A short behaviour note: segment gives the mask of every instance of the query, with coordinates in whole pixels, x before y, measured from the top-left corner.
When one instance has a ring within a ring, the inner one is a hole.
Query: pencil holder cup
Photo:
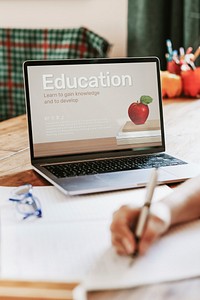
[[[180,76],[175,74],[173,74],[167,71],[161,71],[161,77],[162,93],[162,97],[165,98],[173,98],[178,97],[181,95],[182,91],[182,81]]]
[[[193,70],[183,71],[181,73],[182,83],[183,87],[183,91],[184,95],[191,97],[199,97],[200,95],[200,67],[197,67],[197,68]]]
[[[167,64],[167,71],[174,74],[180,75],[181,73],[181,65],[172,60],[173,61],[168,61]]]

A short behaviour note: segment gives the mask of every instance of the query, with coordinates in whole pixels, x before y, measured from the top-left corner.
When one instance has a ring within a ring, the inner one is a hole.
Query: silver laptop
[[[156,57],[139,58],[87,59],[76,60],[26,61],[24,65],[24,78],[28,120],[31,162],[33,167],[36,171],[66,194],[74,195],[140,187],[146,185],[152,167],[159,167],[159,183],[178,182],[197,175],[200,171],[198,166],[186,163],[170,156],[165,153],[165,147],[159,61]]]

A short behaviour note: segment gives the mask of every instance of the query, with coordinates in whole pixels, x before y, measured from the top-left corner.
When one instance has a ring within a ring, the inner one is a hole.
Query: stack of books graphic
[[[152,143],[152,144],[161,142],[161,135],[160,124],[159,120],[148,120],[143,124],[139,125],[135,125],[132,121],[127,121],[125,125],[121,128],[116,137],[118,146],[119,145],[130,144],[141,144]]]

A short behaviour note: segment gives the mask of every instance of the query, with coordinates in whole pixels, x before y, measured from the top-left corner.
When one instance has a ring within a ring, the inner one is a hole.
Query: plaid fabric
[[[93,32],[82,27],[77,29],[12,29],[8,28],[0,29],[0,121],[25,113],[25,109],[23,80],[22,65],[24,61],[32,59],[36,60],[47,59],[89,58],[98,57],[106,57],[109,47],[109,45],[107,41]]]

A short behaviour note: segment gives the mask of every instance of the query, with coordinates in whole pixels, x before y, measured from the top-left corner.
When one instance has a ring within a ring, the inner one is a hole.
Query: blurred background
[[[185,48],[191,46],[195,49],[200,45],[200,0],[116,0],[23,0],[0,0],[0,27],[31,28],[70,28],[84,26],[105,38],[112,46],[109,55],[113,57],[128,56],[140,56],[155,55],[159,57],[161,61],[161,68],[165,70],[166,66],[165,54],[166,52],[166,39],[171,39],[174,49],[178,50],[181,46]],[[196,64],[199,65],[199,58]]]
[[[128,0],[128,56],[135,56],[155,55],[160,57],[162,70],[166,68],[166,62],[165,58],[166,48],[166,39],[171,39],[173,48],[178,50],[181,46],[187,49],[190,45],[195,51],[199,45],[200,47],[200,0]],[[200,60],[198,59],[195,65],[199,65]]]

